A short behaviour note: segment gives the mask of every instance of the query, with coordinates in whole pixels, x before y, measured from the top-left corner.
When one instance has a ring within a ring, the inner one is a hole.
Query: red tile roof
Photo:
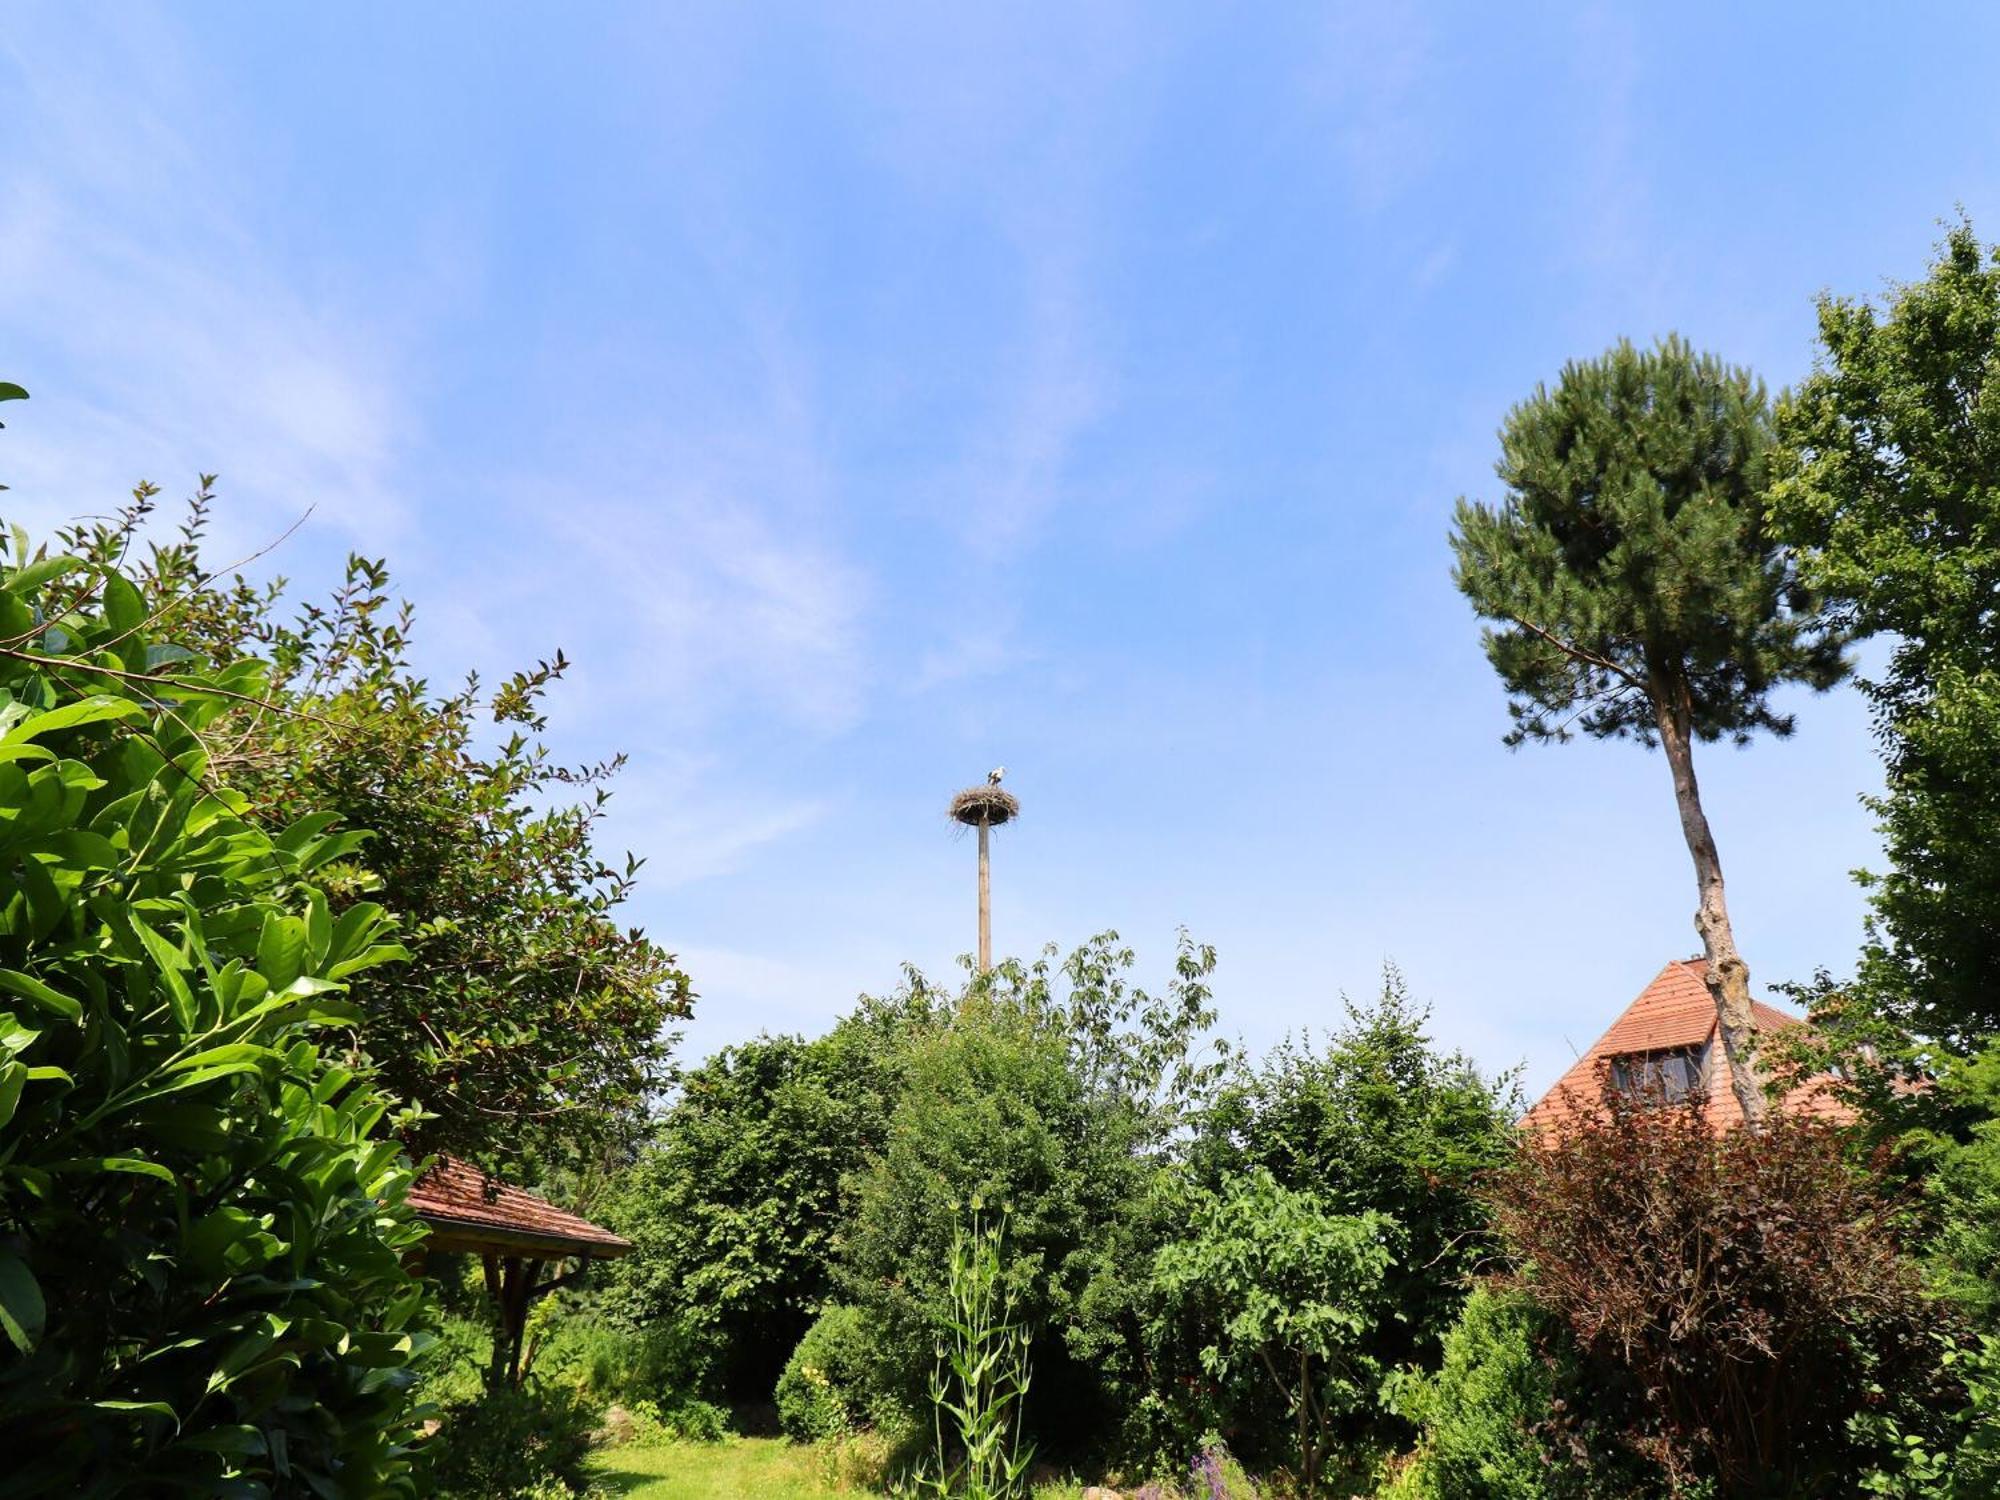
[[[1600,1068],[1616,1056],[1702,1046],[1715,1039],[1717,1021],[1713,1000],[1705,985],[1706,960],[1698,957],[1669,963],[1544,1097],[1521,1118],[1522,1128],[1546,1128],[1598,1107],[1602,1088]],[[1711,1125],[1722,1130],[1742,1123],[1742,1112],[1728,1081],[1726,1060],[1718,1044],[1709,1052],[1705,1108]],[[1820,1082],[1809,1082],[1781,1100],[1781,1107],[1845,1119],[1851,1111]],[[1776,1032],[1805,1024],[1801,1019],[1762,1002],[1753,1002],[1754,1024],[1759,1032]]]
[[[416,1216],[433,1227],[432,1245],[441,1249],[493,1250],[513,1254],[569,1255],[587,1253],[596,1258],[614,1258],[630,1251],[630,1242],[521,1188],[499,1182],[472,1165],[452,1157],[441,1156],[412,1189],[407,1199]]]

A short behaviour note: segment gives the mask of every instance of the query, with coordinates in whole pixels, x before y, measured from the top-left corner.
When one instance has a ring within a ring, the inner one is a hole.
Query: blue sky
[[[1813,295],[1914,275],[1955,205],[2000,234],[1999,13],[1988,7],[1703,6],[1383,7],[183,6],[14,4],[0,32],[0,372],[34,391],[4,434],[8,514],[34,523],[109,506],[142,476],[181,492],[198,469],[222,472],[224,546],[253,546],[317,507],[272,565],[324,586],[349,548],[387,555],[421,611],[422,660],[441,675],[570,653],[553,727],[565,753],[631,752],[608,837],[650,860],[636,916],[682,955],[702,996],[689,1054],[766,1029],[816,1029],[907,960],[940,971],[972,944],[972,851],[942,820],[950,792],[1004,761],[1027,814],[996,842],[996,945],[1017,953],[1115,926],[1161,976],[1179,924],[1220,948],[1224,1025],[1254,1044],[1327,1021],[1393,957],[1451,1042],[1545,1084],[1666,959],[1694,952],[1692,882],[1663,763],[1629,744],[1506,752],[1502,700],[1448,576],[1446,523],[1458,494],[1493,495],[1494,431],[1506,409],[1572,357],[1675,329],[1782,384],[1810,367]],[[1862,910],[1847,873],[1874,851],[1859,795],[1877,774],[1852,693],[1801,703],[1798,737],[1702,762],[1743,946],[1761,983],[1848,961]]]

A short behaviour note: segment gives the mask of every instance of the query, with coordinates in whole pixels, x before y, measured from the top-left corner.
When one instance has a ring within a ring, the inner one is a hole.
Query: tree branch
[[[1584,650],[1566,641],[1544,628],[1510,613],[1504,616],[1518,627],[1540,638],[1568,657],[1612,674],[1632,688],[1645,692],[1645,684],[1641,679],[1609,659]]]

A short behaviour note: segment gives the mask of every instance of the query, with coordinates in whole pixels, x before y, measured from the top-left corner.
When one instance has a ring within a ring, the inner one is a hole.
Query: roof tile
[[[1716,1034],[1715,1006],[1704,979],[1706,960],[1698,957],[1668,963],[1603,1034],[1519,1121],[1524,1129],[1546,1128],[1597,1108],[1601,1093],[1599,1067],[1615,1056],[1706,1045]],[[1725,1062],[1719,1048],[1711,1056],[1705,1112],[1712,1126],[1723,1129],[1742,1124],[1742,1109],[1728,1083]],[[1782,1108],[1843,1119],[1851,1113],[1824,1082],[1815,1080],[1795,1090],[1782,1101]],[[1762,1002],[1753,1002],[1754,1024],[1759,1031],[1773,1032],[1805,1024],[1797,1017]]]
[[[582,1246],[621,1251],[630,1248],[630,1242],[519,1187],[499,1182],[470,1164],[453,1157],[441,1156],[408,1193],[408,1203],[417,1216],[427,1221],[479,1227],[570,1240]]]

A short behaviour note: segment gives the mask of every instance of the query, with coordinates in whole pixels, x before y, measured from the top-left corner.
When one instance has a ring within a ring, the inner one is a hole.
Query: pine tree
[[[1753,1126],[1766,1115],[1765,1095],[1754,1063],[1749,971],[1733,937],[1719,853],[1701,800],[1693,760],[1694,741],[1746,743],[1758,729],[1788,736],[1794,721],[1771,707],[1772,689],[1793,680],[1823,691],[1847,672],[1841,636],[1829,627],[1764,518],[1766,471],[1773,439],[1769,406],[1761,381],[1672,337],[1644,352],[1623,341],[1600,359],[1568,364],[1553,392],[1542,386],[1505,421],[1497,472],[1508,493],[1499,507],[1460,500],[1454,523],[1455,581],[1489,625],[1484,648],[1510,694],[1511,743],[1628,736],[1665,752],[1700,896],[1696,916],[1734,1093]]]

